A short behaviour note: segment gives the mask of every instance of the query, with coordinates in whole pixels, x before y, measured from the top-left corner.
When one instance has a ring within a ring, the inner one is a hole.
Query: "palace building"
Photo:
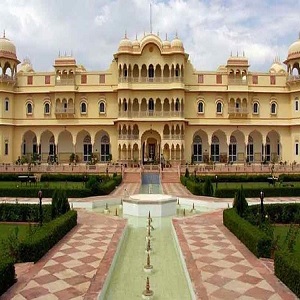
[[[241,163],[249,162],[258,163],[264,161],[285,162],[300,162],[300,38],[289,47],[284,65],[277,58],[266,72],[257,72],[250,70],[248,59],[243,55],[229,56],[227,61],[215,71],[195,70],[184,48],[182,41],[176,36],[171,42],[153,34],[149,34],[140,39],[131,40],[126,37],[120,41],[119,46],[108,69],[104,71],[88,71],[71,56],[60,56],[55,59],[52,72],[35,72],[28,59],[21,63],[18,59],[15,45],[6,37],[0,39],[0,163],[15,163],[19,158],[37,155],[43,164],[56,159],[60,163],[67,163],[77,156],[79,164],[88,162],[93,158],[98,163],[117,162],[127,164],[137,162],[142,164],[158,162],[162,159],[172,164],[217,162],[224,163],[232,162]]]

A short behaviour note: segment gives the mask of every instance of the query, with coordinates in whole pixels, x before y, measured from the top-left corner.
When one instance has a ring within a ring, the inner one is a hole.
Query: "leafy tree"
[[[210,178],[208,177],[206,177],[205,180],[203,187],[203,195],[208,196],[212,196],[214,195],[214,191],[212,183]]]
[[[248,203],[245,196],[243,188],[243,186],[241,186],[241,188],[236,192],[233,204],[233,206],[236,210],[237,212],[240,216],[244,216],[246,212],[248,207]]]

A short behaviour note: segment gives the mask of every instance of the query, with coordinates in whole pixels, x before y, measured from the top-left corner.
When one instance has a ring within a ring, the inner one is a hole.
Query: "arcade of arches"
[[[40,155],[42,163],[57,157],[58,162],[63,163],[69,162],[72,153],[76,154],[78,158],[78,162],[90,162],[91,156],[96,157],[96,161],[105,163],[111,160],[125,163],[127,162],[154,163],[159,162],[162,158],[173,163],[180,163],[189,162],[186,158],[186,149],[190,147],[191,161],[195,163],[219,162],[223,163],[234,162],[245,162],[280,161],[282,149],[279,132],[272,130],[265,135],[255,129],[247,135],[239,130],[233,131],[230,135],[226,135],[221,129],[217,130],[209,134],[203,130],[195,130],[190,145],[186,145],[184,124],[179,123],[165,124],[161,133],[150,125],[150,130],[141,130],[137,124],[119,124],[118,135],[118,140],[117,157],[112,157],[112,151],[111,138],[107,131],[101,130],[92,135],[86,130],[82,130],[74,134],[67,130],[57,133],[47,130],[39,135],[30,130],[25,132],[23,135],[20,152],[20,156],[29,156],[36,153]]]

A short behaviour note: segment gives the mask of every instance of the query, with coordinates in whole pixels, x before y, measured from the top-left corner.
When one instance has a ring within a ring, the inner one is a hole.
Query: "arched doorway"
[[[158,132],[151,129],[152,130],[145,131],[141,138],[142,144],[142,163],[145,164],[158,164],[159,162],[160,157],[161,153],[161,137],[159,133]]]

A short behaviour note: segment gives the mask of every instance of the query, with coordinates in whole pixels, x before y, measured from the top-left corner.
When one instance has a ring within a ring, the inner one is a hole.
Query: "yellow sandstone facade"
[[[68,163],[75,160],[79,163],[93,162],[102,163],[109,161],[129,164],[136,163],[159,163],[161,159],[174,165],[185,163],[231,162],[242,163],[248,162],[259,163],[263,161],[282,162],[299,162],[300,118],[300,38],[289,47],[285,67],[277,58],[266,73],[250,71],[248,59],[244,55],[230,56],[225,64],[213,72],[195,70],[179,38],[164,41],[155,34],[144,35],[141,40],[130,40],[126,37],[120,41],[118,49],[108,70],[90,72],[76,62],[74,57],[60,56],[55,60],[53,72],[35,72],[27,59],[21,65],[16,54],[16,48],[12,42],[4,36],[0,42],[0,163],[11,163],[35,156],[43,163],[57,161],[61,163]]]

